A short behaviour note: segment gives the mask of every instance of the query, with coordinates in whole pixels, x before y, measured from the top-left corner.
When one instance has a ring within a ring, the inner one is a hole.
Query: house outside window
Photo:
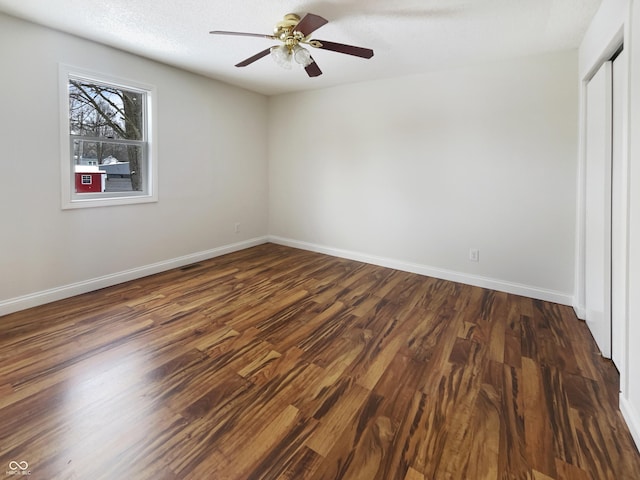
[[[153,140],[154,123],[152,115],[155,93],[154,87],[98,74],[85,72],[65,66],[61,68],[60,83],[64,85],[64,90],[61,94],[62,178],[62,208],[75,208],[149,202],[157,201],[156,155]],[[105,176],[98,187],[90,190],[79,186],[92,183],[92,176],[87,174],[87,169],[98,171]]]

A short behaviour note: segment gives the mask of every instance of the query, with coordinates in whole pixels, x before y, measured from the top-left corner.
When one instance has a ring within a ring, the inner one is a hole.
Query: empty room
[[[640,5],[635,0],[379,0],[263,2],[112,0],[0,0],[0,219],[0,478],[93,479],[626,480],[640,479],[640,86]]]

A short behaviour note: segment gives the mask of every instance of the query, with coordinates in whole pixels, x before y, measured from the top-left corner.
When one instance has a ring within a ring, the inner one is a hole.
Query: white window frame
[[[92,183],[92,176],[88,174],[82,174],[81,177],[81,184],[84,185],[91,185]]]
[[[158,198],[157,160],[156,131],[157,125],[155,108],[156,102],[156,90],[155,86],[135,81],[71,66],[60,64],[59,69],[60,126],[61,190],[61,209],[71,209],[157,202]],[[144,190],[137,192],[110,192],[78,193],[75,189],[75,167],[71,151],[71,142],[69,114],[69,90],[68,86],[70,78],[79,79],[145,93],[146,102],[145,109],[145,138],[146,136]]]

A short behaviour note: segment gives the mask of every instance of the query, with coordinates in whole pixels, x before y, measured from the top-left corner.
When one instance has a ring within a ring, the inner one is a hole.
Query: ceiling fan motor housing
[[[291,13],[284,16],[284,20],[277,23],[274,29],[274,35],[280,39],[289,49],[291,49],[300,42],[304,40],[305,36],[300,32],[294,30],[300,21],[300,17],[296,14]]]

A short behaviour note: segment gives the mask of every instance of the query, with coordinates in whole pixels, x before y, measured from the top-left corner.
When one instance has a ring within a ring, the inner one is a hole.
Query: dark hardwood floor
[[[32,479],[360,479],[364,480],[519,479],[631,480],[640,478],[640,456],[617,407],[617,376],[611,364],[601,359],[586,327],[568,307],[289,248],[268,244],[0,318],[0,477],[14,478],[30,471]]]

